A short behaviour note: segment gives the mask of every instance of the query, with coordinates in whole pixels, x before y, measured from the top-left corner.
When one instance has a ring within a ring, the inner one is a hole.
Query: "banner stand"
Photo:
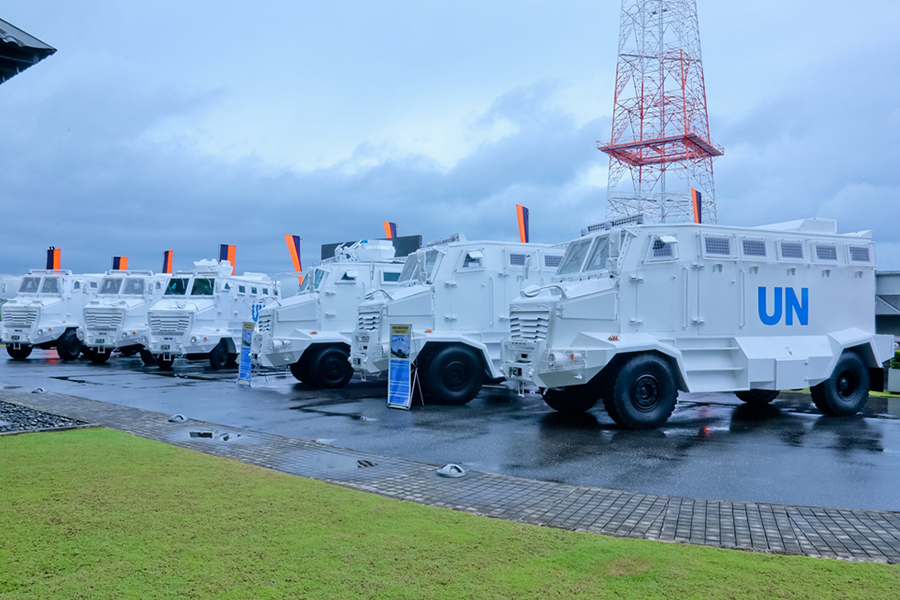
[[[238,383],[244,383],[251,385],[252,372],[251,347],[252,339],[255,323],[253,322],[244,322],[242,328]]]

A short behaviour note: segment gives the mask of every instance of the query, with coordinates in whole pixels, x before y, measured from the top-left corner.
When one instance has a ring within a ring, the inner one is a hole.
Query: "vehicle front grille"
[[[149,313],[149,320],[150,326],[152,334],[168,334],[172,333],[179,334],[186,332],[190,328],[191,322],[191,314],[167,313]]]
[[[537,311],[533,312],[516,312],[511,314],[510,321],[510,329],[511,339],[519,339],[533,341],[537,341],[546,339],[548,331],[550,316],[548,312],[542,311]]]
[[[19,328],[32,326],[38,320],[39,308],[8,306],[3,306],[0,310],[0,314],[3,324],[8,327],[15,327]]]
[[[358,312],[358,321],[357,330],[361,332],[371,332],[377,330],[379,326],[381,318],[381,311],[376,312]]]
[[[268,332],[272,330],[273,312],[266,312],[264,313],[260,313],[257,324],[257,330],[260,332]]]
[[[84,312],[85,328],[88,330],[117,330],[122,324],[124,317],[124,311],[118,309],[102,308],[85,308]]]

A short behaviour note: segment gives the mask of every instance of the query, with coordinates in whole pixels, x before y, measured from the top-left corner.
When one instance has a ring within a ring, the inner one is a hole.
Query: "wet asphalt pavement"
[[[537,395],[520,396],[502,387],[486,388],[474,401],[464,407],[416,406],[409,412],[386,408],[386,383],[353,381],[343,390],[321,392],[305,388],[288,375],[255,376],[251,387],[235,383],[237,371],[213,372],[202,362],[176,361],[174,371],[167,373],[142,365],[140,359],[114,356],[106,366],[86,362],[62,363],[53,351],[35,351],[27,361],[17,362],[0,356],[0,388],[30,390],[35,388],[187,417],[369,452],[437,464],[456,462],[470,469],[543,480],[640,492],[714,499],[862,509],[900,510],[900,400],[871,399],[864,416],[841,418],[822,417],[803,394],[785,393],[770,406],[756,410],[728,394],[682,395],[670,421],[660,430],[636,432],[619,429],[600,408],[571,419],[552,411]]]

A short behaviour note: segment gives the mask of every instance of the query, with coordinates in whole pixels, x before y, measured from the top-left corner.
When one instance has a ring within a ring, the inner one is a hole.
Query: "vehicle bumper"
[[[369,334],[361,334],[355,332],[352,346],[353,350],[350,357],[351,366],[356,372],[364,374],[378,374],[387,370],[389,361],[388,348],[388,342],[381,342]]]
[[[510,381],[524,385],[532,385],[540,388],[576,386],[588,383],[612,358],[617,352],[611,348],[593,348],[589,349],[567,348],[548,348],[545,341],[507,341],[503,344],[502,374]]]
[[[65,332],[66,328],[62,326],[48,329],[34,328],[3,327],[0,334],[0,341],[7,344],[16,343],[23,345],[39,345],[55,341]]]

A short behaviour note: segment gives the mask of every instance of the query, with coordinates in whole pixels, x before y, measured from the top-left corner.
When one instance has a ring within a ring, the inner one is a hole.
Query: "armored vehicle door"
[[[436,314],[435,318],[444,320],[438,326],[452,331],[481,332],[495,327],[492,308],[498,291],[497,264],[488,269],[487,262],[498,257],[493,256],[483,247],[462,247],[454,258],[455,264],[449,277],[443,281],[435,280],[436,294],[444,297],[445,314]]]
[[[621,281],[621,317],[623,330],[646,333],[683,334],[695,328],[688,314],[692,312],[690,308],[696,301],[696,285],[692,291],[690,284],[691,275],[684,256],[683,240],[674,234],[654,232],[644,239],[639,238],[630,243],[625,251],[634,256],[626,256]]]
[[[742,309],[744,298],[742,294],[743,276],[738,267],[738,240],[733,234],[716,232],[700,233],[700,260],[695,261],[693,268],[697,281],[697,294],[696,309],[690,320],[700,336],[734,336],[739,332],[742,325]]]

